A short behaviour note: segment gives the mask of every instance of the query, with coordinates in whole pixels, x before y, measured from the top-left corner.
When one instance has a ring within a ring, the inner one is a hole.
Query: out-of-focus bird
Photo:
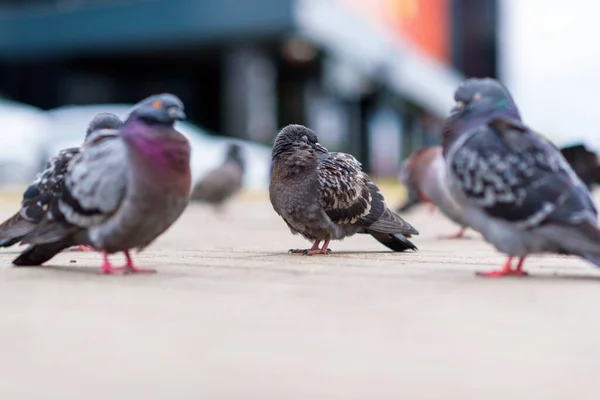
[[[129,253],[131,249],[143,250],[176,221],[188,204],[191,185],[190,164],[190,146],[188,140],[174,128],[174,121],[185,119],[184,106],[179,98],[171,94],[162,94],[149,97],[136,105],[120,129],[99,131],[82,146],[79,154],[72,158],[65,180],[65,189],[51,205],[36,229],[25,236],[21,242],[31,245],[12,262],[16,265],[40,265],[67,247],[79,244],[87,245],[104,252],[103,273],[140,272],[154,272],[150,270],[135,267]],[[108,260],[108,254],[124,251],[127,261],[124,268],[114,268]]]
[[[217,211],[221,211],[223,204],[242,188],[245,163],[242,157],[240,144],[235,143],[231,143],[228,148],[224,162],[218,167],[208,172],[205,176],[195,187],[192,193],[192,201],[206,202],[213,205]]]
[[[327,246],[331,240],[339,240],[357,233],[370,234],[381,243],[395,251],[416,250],[416,246],[407,239],[414,235],[418,234],[417,230],[388,208],[379,189],[361,169],[360,164],[353,156],[343,153],[330,153],[318,143],[318,138],[312,130],[300,125],[288,125],[280,132],[275,140],[272,153],[273,167],[269,190],[271,202],[275,210],[284,220],[293,234],[300,234],[314,243],[311,249],[295,249],[290,252],[309,255],[330,253]],[[320,241],[325,241],[320,249]]]
[[[402,168],[400,175],[403,184],[411,191],[418,193],[421,201],[430,203],[439,208],[443,214],[456,223],[462,227],[457,233],[445,238],[462,238],[467,226],[462,217],[462,210],[457,202],[453,197],[447,182],[446,162],[443,156],[441,146],[432,146],[417,150],[407,159]]]
[[[73,157],[79,154],[79,147],[63,149],[57,156],[52,157],[23,194],[20,210],[0,225],[0,247],[8,247],[20,242],[23,237],[34,229],[41,221],[49,205],[65,188],[64,180]],[[87,129],[84,142],[93,137],[98,131],[108,129],[118,129],[123,123],[116,115],[108,113],[101,113],[92,119]]]
[[[560,148],[561,153],[569,163],[575,172],[588,188],[590,190],[592,190],[593,186],[600,182],[600,167],[597,155],[583,144],[574,145]]]
[[[510,275],[525,275],[523,263],[526,256],[537,253],[552,253],[578,255],[600,267],[600,231],[597,221],[597,212],[589,192],[556,147],[542,136],[531,130],[522,122],[510,94],[498,81],[487,79],[468,79],[455,92],[456,105],[446,122],[443,131],[443,145],[451,187],[456,198],[464,209],[464,218],[468,225],[479,232],[500,251],[509,256],[502,270],[482,273],[480,275],[491,277]],[[513,256],[520,258],[515,270],[511,265]]]

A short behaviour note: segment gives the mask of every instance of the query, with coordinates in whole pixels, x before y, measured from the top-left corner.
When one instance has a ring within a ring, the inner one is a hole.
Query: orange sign
[[[394,33],[409,40],[422,51],[442,62],[448,64],[451,56],[450,51],[451,24],[450,17],[450,0],[337,0],[351,7],[383,24]]]

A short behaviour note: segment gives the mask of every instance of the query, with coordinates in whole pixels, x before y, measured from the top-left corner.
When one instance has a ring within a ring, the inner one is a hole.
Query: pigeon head
[[[507,117],[521,121],[521,119],[519,111],[509,91],[501,83],[494,79],[490,78],[470,78],[463,82],[457,89],[454,94],[455,106],[452,110],[450,116],[446,119],[442,128],[442,143],[444,150],[444,156],[446,154],[450,145],[463,133],[480,124],[484,124],[493,119],[499,117]]]
[[[177,96],[167,93],[160,94],[151,96],[141,101],[135,105],[129,116],[129,119],[134,118],[141,120],[149,124],[173,125],[176,120],[182,120],[186,119],[186,115],[184,111],[184,104]]]
[[[242,150],[240,145],[236,143],[230,143],[227,149],[226,157],[226,161],[233,161],[240,165],[243,168],[245,164],[242,155]]]
[[[272,157],[273,160],[279,159],[287,153],[291,153],[295,151],[307,151],[310,153],[327,153],[327,149],[326,149],[318,143],[318,138],[314,131],[302,125],[293,124],[285,127],[280,131],[275,140],[273,148]]]
[[[486,114],[495,111],[505,111],[510,112],[520,119],[519,113],[516,105],[509,91],[497,80],[490,78],[470,78],[463,82],[457,89],[454,94],[455,106],[452,110],[451,114],[470,115]]]
[[[95,116],[90,122],[87,129],[86,134],[86,138],[92,133],[105,129],[119,129],[123,125],[123,121],[119,117],[114,114],[108,113],[100,113]]]

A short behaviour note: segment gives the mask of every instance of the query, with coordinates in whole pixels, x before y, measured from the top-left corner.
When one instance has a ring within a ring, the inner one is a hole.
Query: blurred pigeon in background
[[[455,91],[456,106],[444,125],[443,146],[453,193],[464,208],[464,217],[469,226],[478,231],[500,251],[508,255],[508,259],[501,270],[479,274],[490,277],[527,274],[522,269],[525,256],[536,253],[550,253],[578,255],[600,266],[600,231],[597,221],[597,212],[589,192],[556,147],[540,135],[530,130],[521,120],[508,91],[497,81],[488,78],[467,80]],[[512,257],[520,257],[516,270],[511,267]]]
[[[34,229],[41,221],[49,205],[64,189],[64,179],[70,163],[75,155],[79,154],[79,147],[63,149],[58,155],[51,158],[29,187],[25,191],[22,198],[21,207],[19,211],[0,225],[0,247],[8,247],[20,242],[23,237]],[[85,141],[89,140],[96,132],[106,129],[118,129],[123,123],[116,115],[108,113],[102,113],[93,118],[88,127],[85,137]]]
[[[560,151],[565,158],[569,163],[575,172],[588,188],[590,190],[592,190],[594,185],[600,182],[600,166],[598,161],[598,157],[594,152],[590,150],[583,144],[579,144],[561,148]]]
[[[447,183],[446,162],[442,154],[442,146],[432,146],[420,149],[414,152],[405,162],[400,174],[403,184],[411,191],[416,192],[422,201],[431,203],[440,209],[444,215],[456,223],[462,227],[457,233],[445,238],[462,238],[467,225],[462,218],[462,210],[457,202],[453,197]]]
[[[318,138],[312,130],[300,125],[288,125],[276,137],[272,154],[273,166],[269,192],[271,202],[275,210],[285,221],[293,234],[300,234],[314,243],[310,250],[298,249],[289,251],[308,255],[329,253],[327,246],[331,240],[339,240],[357,233],[371,234],[377,240],[394,251],[417,250],[416,246],[407,239],[414,235],[418,234],[417,230],[388,208],[379,189],[361,169],[360,164],[353,156],[343,153],[330,153],[318,143]],[[320,241],[324,241],[323,247],[319,248]]]
[[[83,145],[79,153],[72,160],[65,178],[65,188],[57,199],[51,204],[42,221],[35,230],[24,237],[22,242],[31,245],[12,262],[16,265],[40,265],[67,247],[78,244],[89,245],[104,252],[103,273],[140,272],[154,272],[134,267],[129,251],[135,248],[141,250],[151,243],[177,220],[188,204],[191,185],[190,164],[190,146],[188,140],[174,128],[174,121],[185,119],[184,106],[180,99],[171,94],[162,94],[149,97],[136,105],[119,131],[100,131]],[[124,252],[127,260],[124,268],[114,268],[108,260],[108,253]]]
[[[208,172],[200,182],[195,187],[191,196],[192,201],[205,202],[215,206],[215,210],[220,211],[224,203],[242,188],[245,165],[244,161],[241,155],[241,148],[239,144],[235,143],[229,144],[225,159],[222,165]]]

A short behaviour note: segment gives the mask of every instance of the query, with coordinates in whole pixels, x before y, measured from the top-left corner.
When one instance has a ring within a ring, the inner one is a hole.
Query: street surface
[[[292,247],[311,247],[301,236],[292,236],[264,196],[241,196],[220,216],[207,207],[193,204],[173,228],[146,251],[133,256],[140,266],[158,269],[154,275],[100,276],[101,254],[66,251],[41,268],[15,268],[10,265],[19,248],[0,250],[0,399],[116,400],[121,399],[259,399],[263,400],[322,399],[444,399],[471,400],[596,399],[600,396],[600,271],[584,261],[572,257],[534,256],[524,264],[532,276],[525,278],[486,279],[474,276],[474,271],[499,268],[505,259],[471,230],[466,240],[440,240],[437,235],[454,233],[457,227],[423,207],[405,216],[422,234],[413,239],[420,252],[393,254],[368,236],[358,235],[330,245],[332,255],[310,257],[286,253]],[[0,202],[0,216],[5,219],[14,211],[19,197]],[[120,255],[112,257],[119,263],[124,261]]]

